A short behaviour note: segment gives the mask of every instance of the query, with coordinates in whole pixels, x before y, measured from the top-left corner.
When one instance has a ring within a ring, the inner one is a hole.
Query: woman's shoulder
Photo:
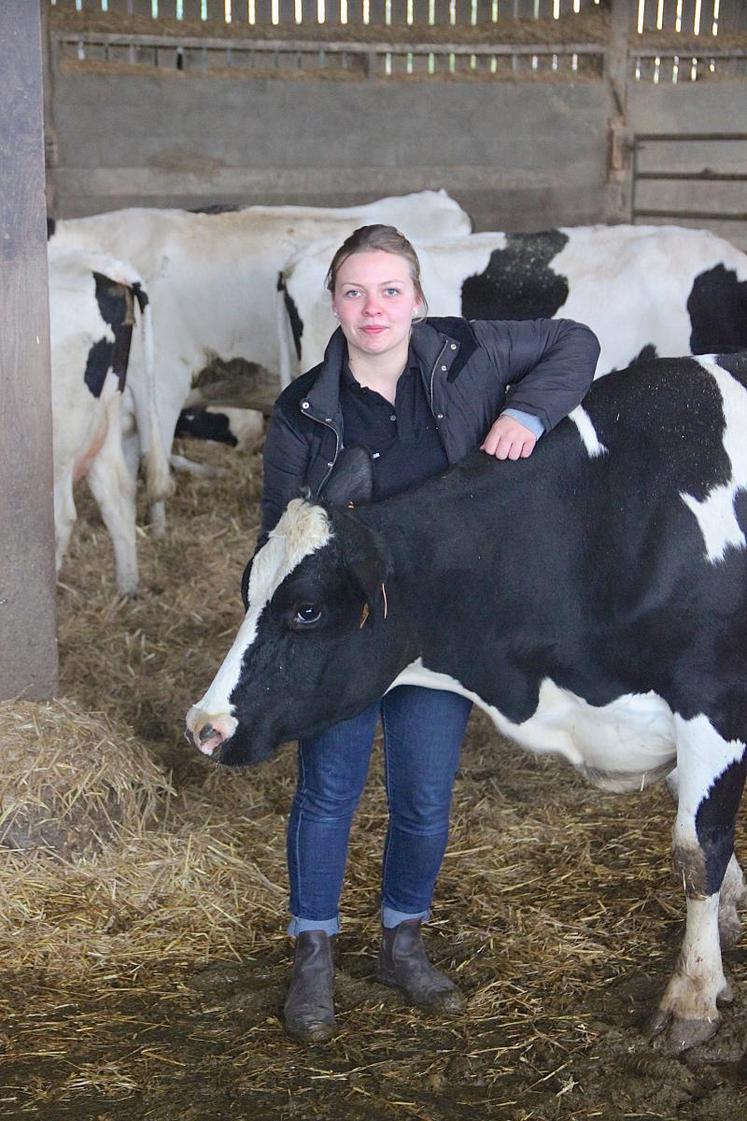
[[[320,372],[322,363],[296,378],[280,393],[275,403],[275,410],[279,409],[281,412],[294,411],[312,389]]]

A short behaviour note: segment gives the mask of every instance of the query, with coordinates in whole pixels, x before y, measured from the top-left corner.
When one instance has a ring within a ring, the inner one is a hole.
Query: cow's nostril
[[[215,730],[212,725],[213,724],[208,723],[203,726],[199,732],[199,739],[201,743],[205,743],[209,739],[215,734]]]

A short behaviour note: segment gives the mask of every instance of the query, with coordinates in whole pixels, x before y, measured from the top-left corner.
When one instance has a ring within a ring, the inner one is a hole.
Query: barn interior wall
[[[577,224],[598,220],[604,210],[609,94],[604,82],[568,83],[337,81],[158,77],[77,72],[55,75],[54,100],[57,164],[54,172],[56,216],[77,216],[131,205],[196,206],[219,203],[305,203],[315,205],[346,205],[379,195],[444,186],[470,211],[478,228],[538,229],[552,223]]]
[[[696,133],[725,134],[747,131],[747,81],[708,81],[680,84],[631,83],[628,95],[628,121],[635,133],[678,134]],[[647,142],[639,151],[639,168],[652,171],[664,169],[683,172],[710,168],[724,174],[745,174],[747,170],[747,140],[693,142]],[[719,212],[745,215],[745,181],[737,180],[733,182],[652,181],[641,183],[637,190],[637,204],[674,212],[681,211]],[[740,248],[747,250],[747,221],[693,220],[680,222],[687,225],[705,225],[714,232],[729,239]]]
[[[199,207],[212,204],[291,203],[344,206],[384,194],[444,186],[470,211],[477,229],[533,229],[628,218],[631,190],[629,169],[608,177],[611,147],[609,130],[622,124],[614,98],[613,50],[607,80],[462,80],[337,79],[206,76],[172,70],[117,73],[96,63],[67,65],[57,54],[47,82],[47,132],[50,143],[50,208],[57,217],[77,216],[132,205]],[[747,81],[725,79],[672,82],[672,61],[664,60],[660,82],[632,80],[632,61],[625,65],[626,21],[622,28],[621,77],[628,68],[625,125],[632,133],[720,133],[736,129],[747,119]],[[636,184],[636,205],[665,211],[743,212],[743,182],[642,181]],[[720,144],[648,145],[639,151],[639,170],[746,172],[747,144]],[[747,246],[747,222],[705,222],[741,246]]]

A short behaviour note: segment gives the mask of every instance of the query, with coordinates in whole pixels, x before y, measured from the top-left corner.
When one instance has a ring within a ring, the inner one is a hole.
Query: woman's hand
[[[527,428],[514,418],[506,415],[500,415],[491,427],[480,449],[500,460],[508,459],[515,460],[528,457],[532,453],[538,438]]]

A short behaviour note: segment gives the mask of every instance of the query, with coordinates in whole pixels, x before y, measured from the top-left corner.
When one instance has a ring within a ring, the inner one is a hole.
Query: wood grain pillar
[[[41,23],[40,0],[4,0],[0,31],[0,228],[0,542],[0,700],[14,697],[41,698],[52,696],[57,681],[57,650],[56,646],[51,406],[44,154]]]
[[[608,152],[603,221],[613,223],[631,221],[631,154],[632,132],[629,126],[628,117],[629,56],[628,51],[629,39],[635,32],[635,7],[632,0],[611,0],[611,10],[609,28],[609,37],[605,54],[605,76],[610,94],[610,115],[608,123]]]

